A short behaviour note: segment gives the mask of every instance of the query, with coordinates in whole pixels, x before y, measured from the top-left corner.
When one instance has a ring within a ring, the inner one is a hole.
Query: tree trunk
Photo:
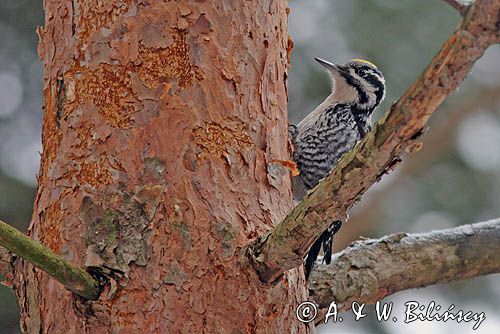
[[[21,260],[17,260],[15,288],[22,314],[22,331],[29,333],[286,333],[309,332],[309,328],[295,320],[295,306],[308,297],[302,270],[290,270],[272,284],[262,284],[242,252],[243,246],[283,219],[292,206],[289,174],[271,161],[287,159],[287,94],[286,83],[289,47],[286,0],[266,1],[200,0],[180,3],[155,0],[119,1],[45,0],[46,24],[40,31],[39,52],[45,68],[45,110],[42,140],[44,146],[30,235],[70,261],[107,281],[100,300],[92,302],[76,297],[44,273]]]

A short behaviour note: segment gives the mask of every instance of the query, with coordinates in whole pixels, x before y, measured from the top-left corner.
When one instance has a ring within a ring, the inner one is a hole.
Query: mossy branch
[[[429,233],[417,234],[398,233],[375,240],[365,240],[355,242],[342,252],[335,254],[332,264],[328,266],[316,266],[309,280],[310,295],[321,308],[326,308],[334,300],[341,311],[348,309],[353,301],[361,303],[373,303],[399,291],[441,283],[445,283],[488,274],[500,272],[500,217],[493,220]]]
[[[422,145],[419,139],[426,129],[429,118],[449,94],[454,91],[465,78],[475,63],[490,45],[500,42],[500,24],[499,20],[500,4],[499,0],[477,0],[468,8],[460,25],[444,44],[423,73],[407,91],[391,108],[385,116],[353,151],[345,155],[330,174],[313,189],[287,216],[283,221],[260,238],[246,250],[256,271],[263,282],[274,281],[286,270],[302,265],[303,259],[311,245],[330,224],[333,220],[343,220],[348,209],[375,183],[384,175],[396,167],[401,161],[401,157],[405,152],[413,153],[419,150]]]
[[[50,275],[50,276],[64,285],[66,289],[84,298],[91,300],[95,300],[99,297],[100,291],[100,284],[90,274],[83,270],[74,266],[53,252],[48,248],[40,243],[28,237],[16,229],[0,220],[0,245],[21,258],[29,262]]]

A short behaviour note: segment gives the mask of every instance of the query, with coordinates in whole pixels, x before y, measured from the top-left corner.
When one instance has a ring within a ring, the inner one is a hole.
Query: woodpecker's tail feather
[[[307,255],[305,265],[305,270],[306,282],[309,278],[309,276],[312,270],[320,250],[323,243],[323,237],[327,231],[325,231],[313,244],[310,249]]]
[[[332,250],[333,236],[338,232],[342,225],[342,221],[334,221],[329,227],[328,229],[324,231],[321,235],[313,244],[310,249],[306,258],[305,269],[306,280],[308,280],[311,272],[313,268],[315,262],[319,254],[320,249],[322,248],[324,253],[323,262],[327,264],[327,265],[331,263],[332,254]]]

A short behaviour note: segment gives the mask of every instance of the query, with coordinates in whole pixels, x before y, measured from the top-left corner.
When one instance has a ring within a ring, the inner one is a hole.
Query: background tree
[[[64,77],[62,79],[58,78],[56,78],[56,81],[59,81],[59,85],[58,87],[57,83],[55,87],[57,88],[54,96],[57,97],[58,95],[58,89],[60,94],[62,91],[67,89],[68,86],[69,88],[70,86],[69,92],[71,92],[71,83],[70,81],[69,86],[67,82],[63,83],[61,83],[61,80],[65,80]],[[102,215],[106,216],[106,214],[108,214],[108,218],[112,218],[111,219],[107,221],[110,221],[114,223],[116,217],[109,212],[104,212],[104,214],[100,213],[97,207],[96,211],[97,211],[97,215]],[[231,164],[235,162],[231,161],[231,154],[233,154],[236,152],[229,152],[229,154],[223,155],[225,154],[222,155],[227,161],[228,159],[227,164],[231,165]],[[307,77],[304,75],[299,78],[301,79],[291,80],[292,85],[293,85],[295,81],[295,84],[305,82],[307,82],[308,81],[303,79]],[[216,136],[218,132],[217,133],[217,128],[210,128],[209,126],[209,130],[208,133],[212,136]],[[231,144],[235,142],[238,142],[242,139],[234,138],[230,136],[229,139]],[[208,145],[203,146],[203,143],[205,142],[198,143],[203,147],[202,150],[207,150],[214,149],[214,147],[204,147]],[[136,202],[138,199],[140,204],[140,197],[133,198],[134,196],[136,194],[132,194],[132,201],[131,203],[136,203]],[[113,122],[119,122],[114,125],[116,125],[120,126],[120,124],[123,126],[125,124],[120,123],[123,120],[121,119],[117,119],[112,121]],[[140,68],[142,66],[148,66],[143,64],[145,63],[140,59],[139,64],[134,64]],[[120,49],[124,46],[123,45],[119,43],[118,45],[113,48],[115,49]],[[70,97],[70,101],[63,101],[64,103],[62,104],[70,104],[75,103],[75,101],[71,102],[71,98]],[[375,11],[367,10],[365,11],[361,11],[364,13],[378,13]],[[174,67],[178,65],[179,64],[184,65],[187,63],[183,62],[178,62],[177,65],[174,61]],[[148,96],[147,102],[142,101],[141,103],[152,103],[150,102],[149,102],[151,98],[152,97]],[[128,104],[133,105],[134,103],[134,101],[127,101],[127,107],[130,105]],[[123,214],[127,214],[127,212],[121,212],[127,210],[118,210],[120,215]],[[398,62],[392,62],[391,65],[391,67],[387,66],[387,68],[392,68],[392,65],[395,65],[394,67],[396,67],[395,63],[396,64],[398,64]],[[355,12],[357,16],[357,14],[362,8],[355,8],[357,9],[352,12]],[[95,177],[96,175],[99,176],[99,173],[91,175],[90,179],[96,178]],[[381,62],[382,61],[382,65],[383,63],[382,59],[381,61],[377,61],[387,74],[387,71],[382,67]],[[267,87],[266,86],[264,92],[268,92],[272,90]],[[352,39],[354,41],[359,39],[359,36],[354,37],[354,35]],[[113,35],[112,39],[113,38],[117,38],[120,40],[118,37],[121,37],[119,33],[118,36]],[[59,107],[56,102],[55,104],[56,110],[57,108],[62,106],[60,103]],[[182,225],[179,233],[182,235],[184,235],[181,233],[185,233],[182,230]],[[406,69],[409,67],[416,67],[414,66],[402,66]],[[196,80],[198,80],[198,78],[196,78],[196,72],[195,70],[193,75],[194,75]],[[169,75],[178,75],[175,73],[166,73]],[[128,130],[127,127],[120,128],[122,129],[126,129],[122,131],[126,131]],[[128,57],[131,55],[120,55],[124,57]],[[230,81],[234,79],[228,78],[225,79],[229,81]],[[153,76],[155,75],[155,71],[151,72]],[[225,231],[222,231],[223,234],[227,236]],[[328,20],[324,22],[332,22],[332,20]],[[127,45],[128,41],[124,41],[125,45]],[[206,66],[210,63],[202,63]],[[365,2],[360,2],[361,5],[365,4]],[[89,99],[91,100],[96,96],[93,96]],[[148,177],[148,175],[145,176],[141,175],[141,177]],[[92,211],[91,214],[96,214],[96,213],[91,210]],[[223,74],[223,78],[224,77],[228,74]],[[210,154],[214,154],[214,152],[211,152],[209,151]],[[373,27],[375,27],[378,25],[374,24]],[[236,83],[236,84],[240,84],[237,80]],[[59,15],[67,15],[63,13]],[[244,78],[244,80],[247,80],[249,78]],[[146,195],[149,190],[147,188]],[[159,189],[154,189],[152,190],[156,191]],[[181,22],[180,25],[185,24]],[[122,33],[125,35],[127,35],[127,33]],[[282,46],[283,48],[283,44],[278,44]],[[312,49],[308,49],[309,53],[310,51]],[[167,67],[169,66],[173,66],[171,65],[169,65],[165,67],[169,68]],[[301,73],[298,71],[294,73]],[[101,101],[104,103],[106,103],[106,101]],[[129,109],[123,108],[126,110],[131,110]],[[465,222],[470,222],[467,220],[465,220]],[[90,52],[92,52],[97,51],[95,50],[94,50]],[[401,12],[404,12],[404,10],[401,10]],[[429,52],[431,53],[435,52],[433,51]],[[181,209],[181,206],[179,206],[179,209]],[[281,213],[285,213],[286,210]],[[175,286],[175,282],[170,284],[174,284]],[[96,50],[98,51],[102,51],[103,50]],[[310,110],[308,109],[302,109],[305,110]],[[366,20],[369,22],[370,22],[370,20]],[[189,27],[185,29],[188,29],[189,31]],[[134,31],[135,28],[131,30]],[[174,208],[174,213],[175,211],[175,206]],[[334,44],[337,45],[338,45],[338,43]],[[105,77],[106,77],[106,75],[102,76]],[[99,87],[95,88],[98,89],[99,89]],[[71,93],[68,95],[71,96]],[[113,204],[116,204],[114,201]],[[392,231],[393,231],[393,229],[389,230]],[[377,8],[375,9],[379,9],[381,8]],[[307,11],[303,11],[301,12],[305,12]],[[378,14],[374,14],[372,15],[376,15]],[[270,45],[274,45],[276,44],[272,44]],[[370,52],[366,52],[367,54]],[[282,107],[281,103],[280,106],[281,107]],[[65,112],[69,112],[69,113],[71,112],[67,111]],[[92,166],[90,166],[91,168],[92,170]],[[136,217],[134,216],[132,215],[132,217]],[[394,221],[396,220],[392,220],[390,221]],[[438,45],[440,42],[439,40]],[[118,59],[120,60],[119,56]],[[64,92],[67,93],[68,91]],[[76,29],[77,31],[79,30],[77,29]],[[300,52],[300,51],[301,50],[297,51]],[[384,54],[387,55],[387,54],[388,53]],[[199,64],[197,63],[196,63],[197,65]],[[114,64],[113,64],[113,65],[117,66]],[[141,79],[141,77],[138,78]],[[61,115],[64,116],[64,115],[65,114]],[[204,117],[206,116],[204,115],[203,115]],[[106,122],[103,123],[106,124]],[[89,142],[92,143],[92,141]],[[216,152],[215,152],[216,154],[218,153]],[[273,221],[276,222],[276,221],[277,220]],[[315,9],[310,9],[313,10]],[[394,14],[394,9],[393,12]],[[349,16],[344,16],[347,17]],[[318,22],[320,21],[319,19]],[[206,41],[209,42],[211,41]],[[405,65],[407,64],[402,64]],[[293,94],[292,97],[294,96]],[[64,110],[64,105],[63,108]],[[64,123],[63,126],[64,128]],[[214,138],[216,137],[211,137]],[[267,139],[266,137],[266,139],[265,142]],[[141,191],[143,190],[142,188]],[[137,210],[136,213],[137,215]],[[230,225],[232,222],[231,220],[231,222]],[[189,228],[188,231],[189,233]]]

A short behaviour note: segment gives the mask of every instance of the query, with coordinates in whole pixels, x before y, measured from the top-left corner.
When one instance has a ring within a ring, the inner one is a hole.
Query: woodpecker
[[[371,129],[371,117],[374,110],[382,101],[385,95],[385,80],[380,70],[371,62],[360,59],[353,59],[343,65],[334,64],[319,58],[315,58],[329,73],[332,83],[331,93],[322,103],[295,126],[291,125],[289,129],[293,150],[292,159],[297,165],[299,174],[293,178],[293,194],[296,201],[302,200],[306,193],[317,185],[320,180],[326,177],[342,156],[353,149],[357,142],[361,140]],[[323,232],[310,248],[305,263],[306,278],[308,278],[321,247],[324,253],[323,262],[330,265],[332,253],[332,238],[342,225],[342,221],[334,221],[327,230]]]

